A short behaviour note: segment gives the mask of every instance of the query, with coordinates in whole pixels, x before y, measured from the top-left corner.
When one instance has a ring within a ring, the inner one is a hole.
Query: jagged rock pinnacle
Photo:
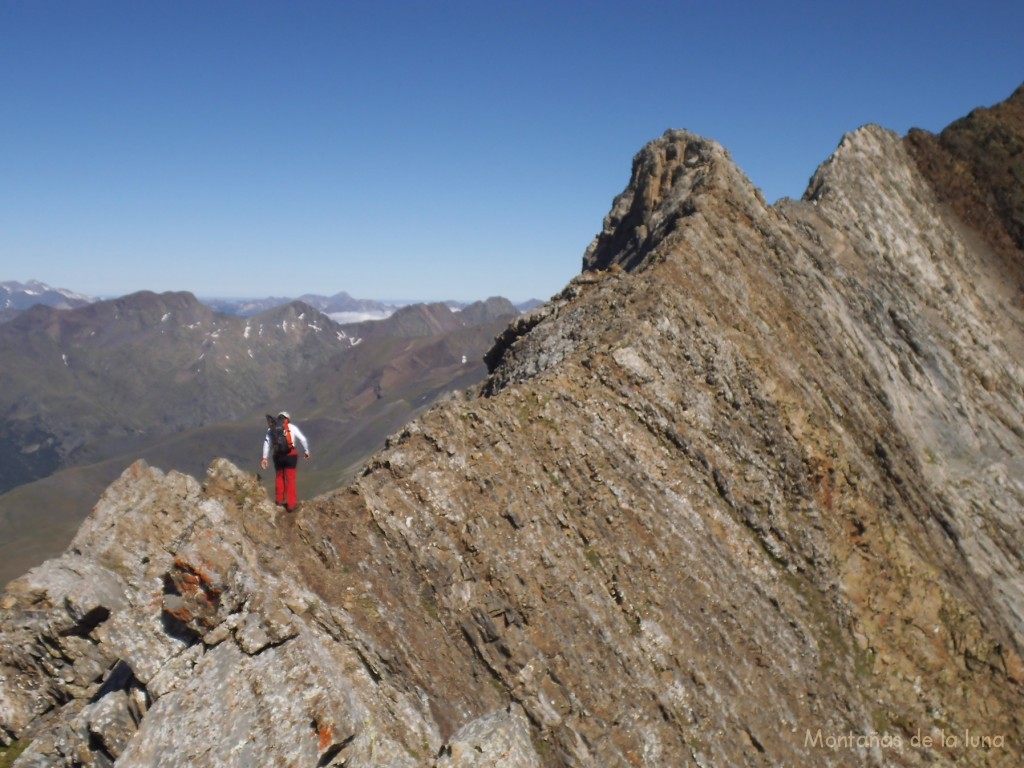
[[[589,246],[583,257],[583,269],[587,271],[608,269],[613,263],[627,270],[637,269],[654,246],[663,244],[668,240],[684,218],[699,211],[701,198],[707,195],[741,199],[743,205],[764,204],[763,199],[734,163],[729,153],[718,143],[684,130],[672,130],[647,145],[634,157],[630,182],[625,191],[615,199],[612,209],[605,219],[602,231]]]

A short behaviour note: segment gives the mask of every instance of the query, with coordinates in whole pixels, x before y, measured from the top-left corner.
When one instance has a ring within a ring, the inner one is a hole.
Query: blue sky
[[[0,280],[38,280],[92,295],[118,295],[138,290],[189,290],[201,296],[250,296],[348,293],[364,299],[549,298],[580,270],[581,256],[628,178],[633,154],[668,128],[685,128],[719,141],[769,200],[801,196],[808,179],[846,133],[870,121],[903,133],[913,126],[935,131],[974,108],[1002,101],[1024,80],[1024,4],[1018,0],[757,2],[460,0],[294,2],[47,0],[0,0]]]

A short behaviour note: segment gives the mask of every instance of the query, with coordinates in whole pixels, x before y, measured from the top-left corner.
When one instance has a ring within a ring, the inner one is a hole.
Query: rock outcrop
[[[439,405],[395,435],[352,484],[285,515],[267,502],[255,480],[221,460],[203,482],[136,464],[104,495],[66,554],[11,583],[0,604],[0,738],[27,746],[15,766],[576,766],[1017,766],[1024,737],[1024,591],[1022,580],[1024,485],[1024,307],[1002,270],[1013,261],[940,199],[907,141],[875,125],[850,133],[814,176],[804,199],[769,206],[717,143],[683,131],[668,132],[637,155],[631,180],[584,257],[584,272],[548,304],[516,319],[494,344],[484,385]]]

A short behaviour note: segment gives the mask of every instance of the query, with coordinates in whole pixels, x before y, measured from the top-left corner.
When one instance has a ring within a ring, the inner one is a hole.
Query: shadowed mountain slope
[[[352,483],[287,515],[275,511],[253,480],[224,460],[213,463],[204,484],[136,464],[109,489],[66,553],[12,583],[2,599],[0,734],[30,742],[16,766],[117,759],[117,765],[524,766],[1017,766],[1024,732],[1024,590],[1021,585],[1024,376],[1016,349],[1024,323],[1019,305],[987,287],[997,279],[986,240],[944,206],[898,135],[870,125],[847,136],[815,174],[804,199],[769,207],[720,145],[685,131],[668,132],[636,155],[630,182],[584,257],[584,272],[547,305],[513,321],[487,356],[490,375],[480,387],[436,406],[396,434]]]
[[[978,229],[994,247],[1004,251],[1024,248],[1024,84],[1008,100],[990,108],[979,108],[947,127],[937,137],[919,130],[911,131],[907,138],[908,146],[941,201],[950,204],[962,220]]]

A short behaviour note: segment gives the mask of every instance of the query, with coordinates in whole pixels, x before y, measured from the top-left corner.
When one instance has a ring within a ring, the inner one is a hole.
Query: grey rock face
[[[104,496],[64,557],[49,562],[12,584],[4,599],[5,617],[13,613],[30,618],[15,627],[5,621],[2,662],[6,673],[0,720],[7,734],[31,731],[36,739],[18,764],[153,766],[182,765],[328,764],[335,755],[353,764],[374,765],[375,756],[397,751],[370,726],[368,710],[339,672],[340,660],[333,638],[307,614],[321,610],[319,600],[274,572],[274,519],[257,483],[224,461],[212,468],[209,483],[230,488],[231,498],[212,498],[192,478],[135,465]],[[403,757],[391,765],[409,764]]]
[[[449,744],[442,749],[441,757],[436,763],[436,768],[472,768],[483,765],[498,765],[513,768],[537,768],[539,761],[531,741],[529,723],[521,707],[514,705],[507,711],[500,711],[480,718],[469,723],[453,735]]]

